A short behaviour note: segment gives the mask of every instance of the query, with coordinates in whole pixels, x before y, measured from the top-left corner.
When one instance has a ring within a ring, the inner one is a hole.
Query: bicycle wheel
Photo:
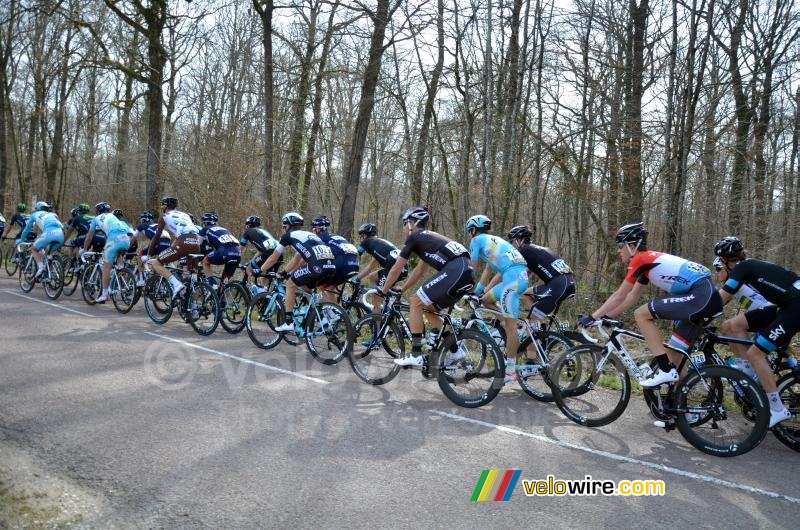
[[[800,452],[800,379],[795,378],[792,372],[781,377],[777,384],[777,390],[782,401],[786,407],[792,414],[792,418],[786,420],[776,425],[771,429],[776,438],[789,448]]]
[[[127,269],[116,270],[116,276],[112,282],[110,292],[111,298],[116,310],[122,314],[128,313],[133,307],[136,301],[136,289],[135,285],[136,281],[134,275]]]
[[[285,316],[283,305],[279,297],[265,293],[259,293],[251,299],[246,311],[245,322],[245,327],[252,342],[261,349],[273,349],[281,340],[283,332],[275,332],[275,328],[284,322]]]
[[[435,361],[434,366],[429,366],[429,372],[437,377],[442,392],[454,403],[459,406],[469,408],[479,407],[489,403],[496,397],[504,383],[505,362],[502,354],[492,338],[481,332],[470,329],[458,330],[458,342],[452,333],[445,338],[434,356]]]
[[[76,258],[71,258],[66,265],[63,272],[64,281],[63,294],[67,296],[71,296],[77,288],[77,287],[80,282],[80,263]]]
[[[42,273],[47,276],[43,279],[42,284],[46,295],[49,299],[54,300],[60,296],[63,290],[63,268],[61,260],[56,258],[49,259],[49,272]]]
[[[379,314],[368,314],[354,324],[353,345],[348,354],[348,358],[355,374],[362,380],[373,385],[382,385],[392,380],[400,371],[402,367],[394,363],[394,359],[405,356],[406,347],[405,339],[401,329],[394,321],[390,322],[380,335],[383,321],[390,317]]]
[[[239,282],[231,282],[223,286],[219,296],[221,315],[221,323],[223,327],[227,332],[235,334],[241,332],[244,327],[249,299],[249,294],[245,288]]]
[[[17,272],[19,268],[19,264],[22,260],[24,253],[17,252],[15,248],[6,258],[5,266],[5,270],[8,276],[13,276]]]
[[[629,402],[631,390],[630,378],[621,359],[614,353],[607,353],[604,348],[594,345],[579,345],[573,347],[551,361],[549,374],[555,403],[566,417],[578,424],[593,427],[603,426],[614,421],[623,413]]]
[[[173,312],[173,308],[172,291],[168,281],[163,278],[159,275],[154,274],[147,279],[144,289],[144,304],[145,310],[149,318],[156,324],[161,325],[167,322],[170,318]]]
[[[687,413],[676,415],[676,426],[687,441],[696,448],[707,454],[726,457],[741,455],[756,447],[766,436],[770,413],[767,398],[760,386],[751,378],[742,372],[726,366],[713,365],[700,367],[698,372],[689,373],[680,383],[674,394],[676,399],[675,407],[679,409],[687,409]],[[698,414],[703,416],[711,414],[711,420],[698,425],[690,422],[691,417]],[[722,401],[717,391],[711,391],[714,385],[722,389]],[[733,395],[739,395],[741,400],[734,399]]]
[[[195,284],[191,289],[188,300],[187,320],[195,331],[202,336],[207,336],[212,334],[216,329],[220,320],[219,300],[213,288],[206,281],[202,281]]]
[[[551,391],[546,362],[539,357],[536,347],[529,336],[520,344],[516,360],[519,377],[518,383],[524,392],[533,399],[542,402],[553,402],[554,398]],[[552,332],[545,332],[537,337],[549,360],[558,357],[571,348],[573,344],[570,340],[559,334]],[[530,347],[533,358],[527,357],[527,351]]]
[[[322,302],[311,308],[303,324],[305,332],[305,340],[308,351],[316,359],[326,365],[336,364],[344,358],[352,347],[353,339],[353,326],[345,310],[337,304],[329,302]]]
[[[23,292],[29,292],[35,287],[35,275],[37,267],[33,260],[28,260],[20,272],[19,279],[20,287]]]

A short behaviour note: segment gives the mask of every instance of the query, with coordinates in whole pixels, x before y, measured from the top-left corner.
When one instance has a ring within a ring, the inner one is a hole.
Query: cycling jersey
[[[198,227],[192,223],[191,219],[187,213],[173,209],[163,214],[162,219],[164,223],[164,227],[169,233],[175,237],[191,233],[197,234],[199,231]]]
[[[138,234],[143,234],[148,241],[153,239],[154,235],[155,236],[158,225],[157,223],[151,223],[143,222],[138,225],[136,230]],[[167,232],[162,231],[160,241],[166,241],[168,242],[172,240]]]
[[[629,263],[625,280],[632,284],[637,282],[645,285],[650,283],[670,294],[686,294],[698,280],[711,277],[711,271],[703,265],[672,255],[656,251],[641,251],[634,256]]]
[[[107,212],[94,217],[90,225],[90,230],[102,230],[107,236],[109,240],[116,238],[119,235],[127,235],[130,228],[127,224],[121,221],[110,212]]]
[[[318,234],[323,243],[329,246],[334,256],[334,262],[336,269],[336,273],[332,278],[325,281],[322,287],[331,287],[339,285],[358,273],[359,267],[359,258],[357,249],[342,236],[325,231]]]
[[[22,214],[17,212],[11,217],[10,224],[12,227],[16,225],[20,228],[20,230],[24,229],[27,222],[30,216],[29,214]]]
[[[757,291],[748,285],[744,284],[734,295],[734,298],[741,308],[748,311],[759,309],[773,305]]]
[[[397,247],[387,240],[376,237],[368,237],[356,248],[359,254],[367,253],[371,256],[384,268],[392,266],[401,252],[397,248]]]
[[[549,249],[536,245],[530,244],[521,246],[518,250],[525,260],[529,270],[537,275],[542,281],[546,283],[559,276],[568,274],[572,274],[572,270],[563,259],[552,253]]]
[[[470,256],[474,263],[482,259],[496,272],[502,273],[513,267],[523,268],[526,264],[526,260],[512,244],[497,236],[483,233],[478,235],[473,238],[470,244]],[[527,274],[526,276],[526,286],[527,284]]]
[[[292,230],[286,232],[280,239],[278,244],[275,250],[279,253],[283,253],[284,249],[290,246],[309,263],[325,262],[334,260],[334,255],[330,247],[324,243],[319,237],[311,232],[303,230]]]
[[[4,216],[1,213],[0,216],[0,238],[2,238],[2,236],[5,230],[5,225],[6,221]]]
[[[769,262],[753,259],[745,259],[737,264],[730,272],[723,289],[730,294],[734,294],[746,284],[756,289],[768,301],[779,306],[784,306],[800,297],[800,277],[795,273]]]
[[[403,248],[400,253],[400,256],[408,260],[412,253],[418,255],[420,259],[438,271],[441,271],[447,263],[460,257],[469,258],[469,253],[465,247],[461,244],[433,231],[424,230],[410,235],[407,239]]]
[[[236,246],[237,251],[239,250],[238,241],[227,229],[221,226],[206,226],[200,230],[199,235],[204,238],[203,244],[204,250],[208,249],[208,251],[219,249],[221,246],[232,245]]]
[[[278,241],[267,231],[261,228],[251,227],[246,229],[239,241],[240,246],[245,246],[251,242],[259,253],[263,253],[270,252],[278,246]]]
[[[22,231],[17,237],[18,240],[21,240],[29,234],[35,225],[39,230],[41,234],[53,230],[61,230],[63,236],[63,226],[55,213],[44,211],[38,211],[31,214]]]
[[[88,232],[92,221],[95,217],[88,214],[80,214],[72,217],[67,223],[66,228],[75,230],[79,236],[85,236]]]

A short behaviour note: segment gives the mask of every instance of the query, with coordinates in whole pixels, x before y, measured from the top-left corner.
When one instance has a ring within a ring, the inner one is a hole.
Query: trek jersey
[[[473,238],[470,244],[470,256],[473,261],[477,262],[482,259],[496,272],[502,273],[513,267],[526,267],[526,261],[517,249],[509,242],[495,235],[484,234],[477,235]]]
[[[568,274],[572,274],[572,270],[563,259],[554,254],[547,248],[537,245],[530,244],[521,246],[518,250],[526,261],[528,269],[538,276],[545,284],[554,278],[560,276]]]
[[[337,263],[350,265],[359,263],[358,252],[355,246],[349,242],[342,236],[328,232],[321,232],[318,236],[331,250]]]
[[[121,221],[111,213],[107,212],[94,217],[90,225],[90,230],[101,230],[106,233],[108,239],[110,240],[121,235],[128,235],[130,227],[125,222]]]
[[[424,230],[413,234],[408,237],[399,255],[405,259],[409,259],[412,253],[418,254],[419,258],[439,272],[449,262],[457,258],[462,257],[469,258],[469,253],[465,247],[461,244],[433,231]]]
[[[335,259],[331,248],[327,245],[316,235],[311,232],[303,230],[293,230],[287,232],[281,237],[277,246],[276,251],[282,254],[285,248],[290,246],[304,258],[307,263],[312,264],[322,261]]]
[[[63,230],[63,226],[55,213],[44,211],[37,211],[32,214],[21,233],[17,237],[17,239],[21,240],[32,230],[33,226],[37,226],[41,234],[43,234],[51,230]]]
[[[390,242],[384,239],[376,237],[369,237],[360,243],[357,249],[359,254],[367,253],[371,256],[384,268],[393,264],[400,253],[396,246]]]
[[[711,277],[711,271],[703,265],[672,255],[656,251],[641,251],[634,256],[629,263],[625,280],[632,284],[637,282],[644,284],[650,283],[670,294],[685,294],[699,280]]]
[[[199,235],[204,238],[203,245],[202,244],[204,252],[217,249],[224,245],[235,245],[238,251],[238,240],[224,227],[215,225],[216,226],[206,226],[201,229]]]
[[[755,289],[770,302],[778,306],[783,306],[800,297],[800,277],[795,273],[769,262],[753,259],[745,259],[737,264],[730,273],[722,289],[731,294],[735,294],[745,283]]]
[[[246,229],[239,241],[240,246],[245,246],[251,242],[259,253],[264,253],[275,249],[278,245],[278,241],[267,231],[261,228],[251,227]]]
[[[164,227],[176,238],[184,234],[193,233],[197,234],[200,230],[192,223],[191,219],[187,213],[173,209],[163,214],[162,218],[164,222]]]

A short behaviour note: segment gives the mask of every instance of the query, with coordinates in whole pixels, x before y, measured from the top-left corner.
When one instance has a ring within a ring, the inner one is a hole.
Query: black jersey
[[[403,248],[400,253],[400,256],[407,260],[413,252],[418,255],[423,261],[438,271],[442,269],[447,263],[457,258],[462,257],[469,258],[469,251],[460,243],[435,232],[426,230],[412,234],[408,237]]]
[[[284,248],[291,247],[303,257],[307,263],[312,264],[322,261],[329,260],[334,260],[334,255],[330,247],[324,243],[319,237],[311,232],[303,230],[292,230],[285,233],[280,239],[276,249],[279,253],[283,252]]]
[[[745,259],[736,265],[731,271],[723,289],[730,294],[736,293],[742,286],[746,284],[757,290],[761,294],[770,302],[780,307],[800,297],[800,277],[795,273],[769,262],[753,259]]]
[[[365,252],[371,256],[384,268],[391,267],[400,253],[396,246],[387,240],[376,237],[368,237],[357,248],[359,255]]]
[[[551,252],[549,249],[536,245],[524,245],[518,249],[526,261],[528,269],[537,275],[542,281],[546,283],[558,276],[572,274],[572,271],[565,261]]]
[[[353,264],[352,263],[358,264],[358,252],[355,246],[348,241],[342,236],[325,231],[324,231],[317,235],[332,251],[337,262]]]
[[[251,242],[259,253],[263,253],[271,251],[276,248],[278,243],[270,233],[262,228],[250,227],[245,230],[240,240],[240,245],[245,246]]]
[[[215,250],[224,245],[237,245],[238,250],[238,242],[234,236],[225,228],[221,226],[215,225],[213,226],[205,226],[200,230],[199,235],[204,238],[203,246],[206,250],[213,249]]]

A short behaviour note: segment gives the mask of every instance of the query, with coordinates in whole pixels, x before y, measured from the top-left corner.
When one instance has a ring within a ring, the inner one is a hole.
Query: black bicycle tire
[[[777,423],[771,430],[774,436],[782,443],[786,446],[796,451],[800,452],[800,428],[793,428],[788,427],[783,423]],[[781,397],[785,390],[791,387],[791,383],[800,383],[800,379],[796,378],[794,373],[788,373],[781,377],[777,384],[777,391]],[[786,408],[797,411],[798,406],[790,406]],[[800,406],[800,395],[794,398]],[[785,402],[783,396],[781,400]]]
[[[26,266],[28,265],[26,261],[25,266],[20,267],[19,274],[19,280],[20,288],[23,292],[28,293],[32,291],[36,283],[35,279],[36,267],[32,261],[31,266],[33,270],[30,277],[25,275]],[[23,285],[23,281],[25,281],[27,285]]]
[[[213,309],[209,314],[214,316],[210,326],[201,328],[197,324],[197,320],[192,315],[191,311],[187,309],[187,320],[196,333],[202,336],[209,336],[214,333],[218,326],[221,318],[220,313],[220,307],[219,300],[213,287],[206,281],[200,281],[189,287],[190,291],[188,294],[189,297],[193,297],[194,293],[199,290],[206,292],[202,295],[203,305],[210,299],[213,303]]]
[[[120,277],[128,277],[127,281],[129,282],[132,290],[131,295],[131,300],[130,304],[126,304],[123,299],[118,300],[118,294],[116,288],[117,285],[112,285],[112,290],[113,294],[111,294],[112,303],[117,311],[122,314],[128,314],[137,302],[137,287],[135,286],[136,280],[135,276],[127,269],[122,269],[117,271],[116,270],[117,280],[115,283],[120,283]]]
[[[174,304],[171,295],[166,309],[163,313],[156,307],[153,298],[153,293],[156,288],[156,284],[161,280],[166,281],[160,276],[154,273],[146,282],[144,289],[144,303],[145,311],[149,318],[157,325],[164,325],[171,317],[174,310]],[[168,283],[166,288],[169,288]]]
[[[448,375],[447,371],[429,367],[430,373],[436,376],[441,390],[449,400],[460,407],[469,408],[475,408],[483,406],[491,402],[499,393],[504,384],[505,363],[503,355],[492,338],[484,333],[476,330],[468,329],[458,331],[459,338],[475,340],[484,344],[482,352],[490,352],[494,360],[494,367],[492,381],[487,391],[477,398],[473,399],[465,399],[453,389],[453,378]],[[435,357],[437,366],[443,366],[450,352],[450,348],[455,344],[456,336],[451,333],[441,343]],[[480,365],[485,366],[485,360]]]
[[[273,295],[265,292],[257,294],[251,298],[247,308],[247,313],[245,319],[245,328],[251,340],[258,348],[268,350],[277,346],[283,339],[284,332],[274,332],[275,336],[275,340],[270,342],[262,342],[256,337],[252,327],[252,322],[251,317],[254,307],[266,302],[267,304]],[[278,324],[283,322],[285,313],[282,302],[279,298],[276,298],[276,307]],[[269,326],[270,328],[274,330],[274,326]]]
[[[46,297],[51,300],[55,300],[59,298],[63,291],[63,264],[61,259],[56,257],[51,259],[49,264],[50,270],[49,277],[41,283]],[[55,281],[55,287],[50,288]]]
[[[357,377],[367,383],[376,386],[386,384],[395,378],[401,372],[402,367],[392,362],[389,366],[389,371],[384,375],[377,377],[372,377],[363,372],[361,368],[356,366],[367,355],[360,355],[360,351],[357,351],[356,341],[358,337],[358,332],[362,326],[371,321],[376,321],[390,318],[385,315],[372,313],[364,316],[353,326],[353,332],[354,342],[348,353],[348,359],[353,370]],[[401,329],[397,322],[393,321],[388,324],[391,330],[391,333],[400,338],[402,346],[399,353],[401,356],[405,354],[405,338]],[[381,340],[381,345],[377,346],[388,352],[390,357],[396,358],[397,355],[390,353],[385,340]],[[379,326],[376,322],[371,326]]]
[[[11,257],[6,256],[6,260],[4,268],[8,276],[12,277],[16,274],[19,269],[19,262],[22,261],[23,257],[25,253],[21,251],[17,257],[19,258],[17,262],[12,262],[13,258],[17,255],[16,247],[14,247],[14,251],[11,255]],[[9,265],[14,265],[10,268]]]
[[[304,320],[305,332],[305,341],[307,349],[312,356],[318,361],[326,365],[337,364],[347,356],[348,352],[352,349],[353,339],[353,326],[347,311],[338,304],[331,302],[318,302],[316,311],[310,306],[308,311],[308,315]],[[346,340],[344,349],[340,350],[338,354],[332,357],[325,357],[318,351],[316,345],[313,344],[311,334],[307,332],[315,325],[316,316],[319,311],[320,315],[325,308],[329,308],[340,312],[341,317],[336,323],[337,327],[341,323],[345,326]]]
[[[551,392],[539,392],[527,384],[527,378],[523,378],[521,373],[517,381],[520,387],[526,395],[539,402],[551,403],[555,400]],[[560,342],[570,347],[574,346],[574,342],[565,336],[559,333],[549,331],[545,332],[549,342],[551,336],[555,342]],[[525,352],[528,346],[532,342],[529,336],[520,343],[517,357],[519,360],[519,354],[525,355]],[[540,377],[550,388],[549,376],[543,368],[539,374],[529,377]],[[549,349],[549,344],[544,347]],[[548,356],[550,359],[552,356]]]
[[[227,332],[233,334],[238,334],[244,329],[246,321],[247,309],[250,296],[247,290],[238,282],[230,282],[230,283],[223,285],[219,293],[221,319],[220,323]],[[227,291],[233,291],[235,290],[242,295],[244,306],[244,315],[239,323],[234,325],[227,317],[227,306],[223,309],[222,304]]]

